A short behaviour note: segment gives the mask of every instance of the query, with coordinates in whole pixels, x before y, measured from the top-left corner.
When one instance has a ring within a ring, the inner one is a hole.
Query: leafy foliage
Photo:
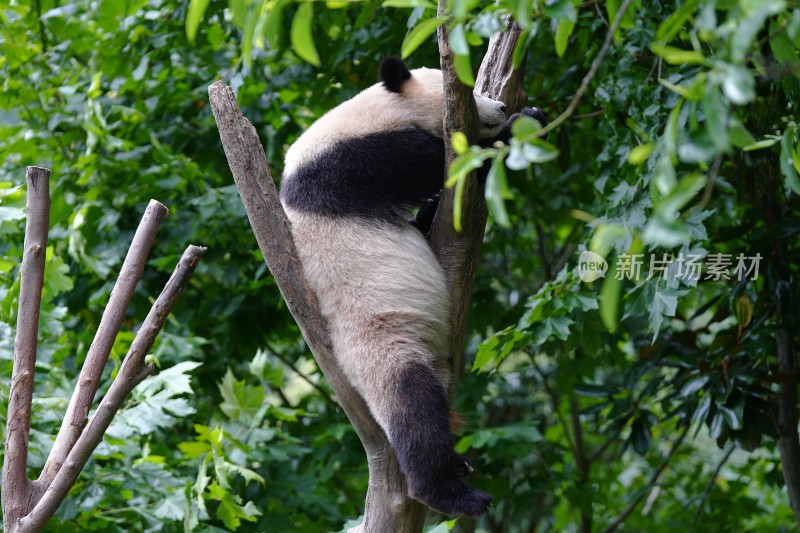
[[[459,386],[456,403],[470,424],[456,445],[475,467],[474,482],[494,495],[497,505],[484,519],[432,525],[434,531],[604,531],[606,527],[653,532],[692,528],[720,531],[788,531],[796,521],[786,500],[775,420],[780,385],[793,377],[778,368],[778,330],[797,348],[800,162],[798,121],[800,9],[780,0],[688,0],[679,6],[633,1],[624,13],[607,55],[570,118],[543,138],[535,120],[517,121],[510,146],[471,147],[457,134],[451,141],[460,155],[448,173],[455,187],[472,168],[491,163],[486,189],[491,216],[473,300],[468,358],[473,368]],[[257,128],[277,177],[285,147],[320,114],[373,82],[380,57],[400,53],[414,66],[439,64],[432,33],[446,23],[460,78],[468,82],[488,40],[511,14],[525,31],[514,58],[525,67],[528,98],[552,119],[567,109],[624,2],[470,2],[455,0],[441,16],[429,0],[294,2],[287,0],[138,0],[131,2],[43,1],[9,4],[0,14],[0,74],[0,367],[0,417],[5,416],[13,343],[24,220],[23,165],[36,164],[53,168],[51,227],[31,441],[32,476],[41,468],[137,221],[151,196],[170,206],[172,220],[164,224],[104,379],[111,379],[149,305],[187,242],[210,248],[151,355],[162,372],[139,387],[50,526],[53,531],[207,530],[336,531],[360,515],[367,479],[363,451],[309,355],[261,259],[230,178],[206,99],[205,87],[219,76],[235,88],[245,113]],[[591,251],[608,260],[606,276],[588,284],[579,278],[578,254]],[[739,268],[738,256],[760,258],[758,278]],[[703,266],[698,279],[686,275],[690,255]]]

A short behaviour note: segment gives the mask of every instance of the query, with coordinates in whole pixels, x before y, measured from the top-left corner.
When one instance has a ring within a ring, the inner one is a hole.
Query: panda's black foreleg
[[[412,225],[418,229],[424,236],[428,237],[439,204],[441,193],[437,193],[437,194],[424,200],[417,213],[415,218],[409,221]]]
[[[470,486],[465,479],[465,474],[470,468],[464,459],[454,451],[450,427],[450,413],[446,390],[433,368],[423,363],[409,362],[401,369],[394,384],[394,408],[388,423],[388,435],[408,484],[409,495],[442,514],[453,515],[480,516],[489,508],[493,499],[486,493]]]

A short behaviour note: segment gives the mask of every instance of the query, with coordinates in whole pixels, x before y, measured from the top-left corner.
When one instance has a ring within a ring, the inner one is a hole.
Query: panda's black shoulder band
[[[386,58],[381,62],[380,69],[380,80],[385,88],[391,92],[400,93],[403,85],[411,76],[409,69],[401,59],[397,57],[391,56]]]

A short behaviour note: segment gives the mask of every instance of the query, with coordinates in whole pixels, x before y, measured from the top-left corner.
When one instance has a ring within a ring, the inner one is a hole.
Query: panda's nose
[[[506,113],[506,108],[505,104],[501,104],[500,107],[501,112],[504,114]]]

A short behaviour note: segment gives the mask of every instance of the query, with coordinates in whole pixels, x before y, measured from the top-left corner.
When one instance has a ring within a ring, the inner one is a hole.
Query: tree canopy
[[[48,529],[54,531],[339,531],[352,526],[363,511],[367,474],[363,449],[305,346],[261,257],[233,183],[207,101],[207,86],[219,78],[234,87],[243,112],[255,126],[277,179],[287,146],[323,112],[375,82],[380,58],[403,54],[410,66],[439,66],[434,30],[446,23],[459,77],[469,83],[490,39],[509,13],[524,31],[514,59],[523,71],[528,104],[541,108],[552,123],[543,130],[533,120],[518,121],[510,146],[471,148],[460,135],[448,140],[460,155],[449,171],[452,187],[485,160],[493,166],[485,187],[490,216],[473,293],[464,369],[454,401],[468,423],[456,446],[476,467],[470,482],[494,495],[496,505],[485,518],[449,523],[430,515],[431,528],[460,531],[789,531],[797,527],[800,501],[797,383],[800,154],[797,105],[800,94],[800,8],[782,0],[472,2],[452,0],[442,17],[429,0],[302,1],[36,0],[10,3],[0,13],[0,387],[0,419],[5,427],[23,244],[26,164],[50,167],[52,200],[31,440],[32,475],[43,467],[117,272],[144,207],[152,197],[171,207],[110,358],[101,395],[116,372],[139,323],[189,241],[209,248],[150,355],[160,372],[137,387]]]

